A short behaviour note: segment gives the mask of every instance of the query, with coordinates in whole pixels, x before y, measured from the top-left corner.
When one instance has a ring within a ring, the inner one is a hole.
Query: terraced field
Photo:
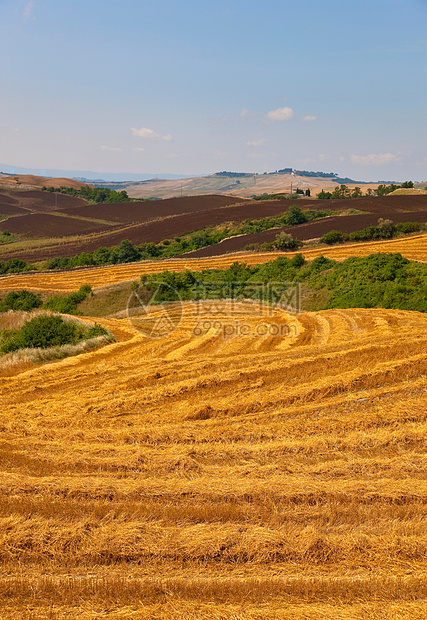
[[[426,464],[427,316],[416,313],[381,310],[327,311],[296,316],[251,305],[186,304],[176,332],[152,341],[125,320],[99,320],[116,334],[118,342],[96,351],[0,379],[1,392],[0,461],[0,602],[2,619],[92,618],[178,619],[321,618],[381,620],[425,619],[427,591],[427,498]],[[195,323],[204,324],[203,334],[195,335]]]

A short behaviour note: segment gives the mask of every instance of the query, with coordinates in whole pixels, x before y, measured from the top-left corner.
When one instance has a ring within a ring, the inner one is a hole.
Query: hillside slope
[[[247,174],[243,173],[239,176],[224,176],[217,174],[200,177],[194,177],[177,180],[155,179],[139,182],[134,182],[127,184],[118,184],[116,188],[125,189],[130,196],[137,198],[148,198],[152,197],[165,198],[176,196],[188,196],[208,194],[225,194],[246,197],[250,197],[254,195],[268,194],[281,192],[286,193],[294,192],[298,188],[304,191],[310,189],[313,196],[322,190],[328,191],[340,184],[332,178],[311,177],[287,173]],[[367,184],[349,183],[348,187],[362,186],[365,192],[369,187],[375,189],[379,184]]]
[[[224,305],[199,308],[187,304],[178,330],[166,337],[150,341],[125,321],[100,320],[117,335],[118,342],[97,351],[1,379],[0,600],[3,618],[150,619],[298,619],[319,618],[393,620],[424,619],[426,598],[426,416],[424,404],[427,388],[427,317],[421,314],[382,310],[329,311],[292,316],[278,311],[268,317],[259,309]],[[218,324],[250,327],[245,336],[234,332],[225,337]],[[194,319],[213,324],[203,336],[194,337]],[[264,325],[269,333],[259,334],[258,325]]]
[[[273,260],[279,256],[294,257],[295,252],[241,252],[211,257],[193,258],[189,256],[163,260],[143,261],[109,266],[85,268],[61,272],[52,271],[40,273],[36,272],[2,276],[0,278],[0,291],[20,289],[47,291],[73,291],[78,289],[84,284],[88,284],[94,289],[124,282],[139,281],[141,274],[152,274],[159,273],[165,270],[174,271],[213,269],[226,269],[235,261],[243,262],[252,265],[264,263]],[[304,257],[309,260],[321,255],[340,261],[352,256],[367,256],[371,254],[380,252],[393,253],[400,253],[408,259],[427,263],[427,233],[404,238],[364,243],[346,244],[338,246],[309,249],[303,252]]]

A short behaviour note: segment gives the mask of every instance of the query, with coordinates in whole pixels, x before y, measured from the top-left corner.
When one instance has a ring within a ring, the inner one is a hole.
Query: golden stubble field
[[[101,349],[0,378],[0,615],[1,619],[190,619],[241,620],[245,619],[425,620],[427,597],[427,491],[426,470],[427,315],[393,310],[333,310],[295,315],[251,305],[222,303],[186,304],[177,330],[158,339],[146,338],[137,319],[96,319],[114,333],[118,341]]]
[[[205,269],[226,269],[235,261],[243,262],[252,265],[263,263],[273,260],[280,256],[292,257],[295,253],[289,252],[240,252],[232,254],[205,258],[175,258],[162,260],[144,261],[133,263],[82,269],[65,272],[47,272],[4,276],[0,278],[0,291],[23,289],[45,291],[75,291],[83,284],[88,284],[95,288],[100,288],[126,281],[139,280],[141,274],[159,273],[165,270],[174,271],[181,271],[187,269],[198,271]],[[340,261],[352,256],[366,256],[376,252],[400,253],[406,258],[423,262],[427,262],[427,233],[404,238],[366,243],[346,244],[339,246],[308,249],[302,252],[307,261],[321,255]]]

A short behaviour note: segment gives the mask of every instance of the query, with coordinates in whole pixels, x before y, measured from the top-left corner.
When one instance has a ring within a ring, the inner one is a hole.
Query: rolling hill
[[[99,319],[119,341],[100,350],[1,379],[0,545],[2,569],[0,588],[2,618],[106,618],[220,618],[239,620],[250,618],[367,618],[403,620],[424,618],[427,591],[425,549],[426,488],[425,473],[426,316],[421,314],[386,310],[347,310],[291,315],[278,311],[267,319],[261,312],[223,304],[198,316],[202,320],[249,326],[249,332],[225,336],[214,327],[198,339],[192,335],[195,308],[187,304],[178,330],[171,336],[150,341],[126,321]],[[255,337],[260,324],[276,330]]]
[[[294,313],[253,303],[218,301],[152,306],[150,320],[161,326],[173,324],[174,329],[148,333],[143,312],[128,318],[90,317],[115,335],[116,343],[73,357],[0,375],[0,603],[2,619],[153,620],[244,620],[250,619],[424,620],[427,595],[426,476],[427,314],[376,308]],[[228,267],[237,259],[251,265],[269,261],[285,253],[243,253],[200,258],[185,257],[60,272],[28,273],[0,277],[0,291],[27,289],[48,294],[73,291],[89,283],[97,296],[115,285],[139,280],[141,274]],[[16,222],[38,217],[93,224],[108,213],[110,227],[129,225],[132,204],[124,204],[121,217],[113,204],[101,208],[78,204],[43,203],[38,195],[29,196],[25,209],[8,194],[2,203]],[[397,253],[427,263],[427,234],[400,239],[304,250],[307,260],[323,255],[339,260],[379,252]],[[252,208],[250,201],[213,207],[220,196],[210,201],[163,201],[164,222],[184,217],[205,218],[224,211]],[[409,219],[424,211],[423,196],[396,196],[374,201]],[[403,205],[414,205],[409,215]]]

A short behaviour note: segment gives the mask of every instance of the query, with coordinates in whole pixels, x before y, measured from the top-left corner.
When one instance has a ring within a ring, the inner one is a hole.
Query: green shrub
[[[50,310],[63,314],[77,314],[77,305],[85,299],[92,291],[90,285],[83,285],[78,291],[64,297],[58,296],[53,296],[45,303],[44,308]]]
[[[426,229],[426,224],[418,222],[405,222],[401,223],[397,223],[395,226],[396,230],[401,233],[405,234],[409,234],[414,232],[418,232]]]
[[[344,240],[343,233],[339,231],[333,230],[331,230],[320,238],[320,242],[325,244],[332,245],[338,243],[343,243]]]
[[[298,205],[291,205],[286,215],[286,224],[290,226],[301,224],[307,222],[307,217]]]
[[[85,334],[85,338],[88,339],[94,338],[100,336],[107,335],[108,331],[96,322],[95,325],[91,327],[89,327]]]
[[[74,323],[66,323],[60,316],[52,315],[41,315],[25,323],[20,330],[14,330],[5,335],[0,346],[0,350],[5,353],[24,348],[49,348],[47,347],[69,344],[75,344],[80,338],[82,330]]]
[[[108,334],[107,330],[98,324],[87,328],[74,322],[68,321],[64,321],[61,316],[56,315],[42,314],[28,321],[18,330],[11,330],[7,332],[3,332],[0,347],[0,353],[7,353],[26,348],[40,348],[45,349],[50,347],[61,346],[70,344],[74,345],[81,341]]]
[[[300,240],[296,239],[290,234],[283,231],[277,235],[273,245],[279,250],[295,250],[300,248],[304,244]]]
[[[6,297],[0,303],[0,312],[6,312],[10,310],[20,311],[24,311],[28,312],[42,305],[42,300],[35,294],[26,290],[23,290],[18,292],[12,291],[6,295]]]

